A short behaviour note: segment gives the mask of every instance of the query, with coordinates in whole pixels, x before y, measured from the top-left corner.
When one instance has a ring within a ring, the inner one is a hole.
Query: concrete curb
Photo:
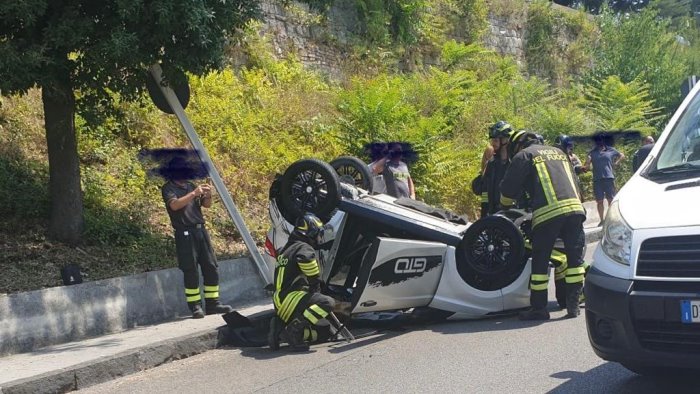
[[[101,359],[84,363],[78,365],[37,376],[19,380],[4,384],[0,390],[0,394],[31,393],[63,393],[88,387],[162,365],[169,362],[182,359],[199,354],[217,347],[219,343],[219,328],[203,330],[189,335],[164,341],[134,349]]]
[[[0,356],[34,351],[43,347],[121,332],[134,328],[161,323],[192,315],[186,304],[182,283],[182,273],[177,267],[127,276],[95,281],[72,286],[62,286],[27,292],[0,296]],[[264,284],[249,257],[219,262],[220,290],[221,300],[226,303],[235,304],[254,300],[267,296],[263,290]]]

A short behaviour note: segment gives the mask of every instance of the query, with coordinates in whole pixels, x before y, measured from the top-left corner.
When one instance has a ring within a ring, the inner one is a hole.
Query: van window
[[[655,172],[667,172],[663,170],[675,168],[693,170],[695,166],[700,167],[700,94],[696,94],[691,102],[672,129],[668,138],[662,147],[658,155],[658,159],[656,165],[656,170],[651,172],[650,175]]]

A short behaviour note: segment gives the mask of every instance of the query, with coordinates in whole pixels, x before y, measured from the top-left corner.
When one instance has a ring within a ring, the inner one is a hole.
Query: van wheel
[[[488,216],[473,223],[467,230],[457,249],[457,268],[462,279],[470,285],[480,290],[487,291],[499,290],[513,282],[521,273],[525,266],[527,259],[524,258],[524,239],[519,229],[507,218],[500,216]]]
[[[356,157],[348,156],[341,156],[330,162],[330,164],[338,174],[340,182],[346,183],[365,190],[369,193],[371,193],[373,188],[373,177],[366,163]]]
[[[290,165],[279,180],[279,188],[277,192],[280,200],[280,210],[284,218],[290,223],[294,223],[297,218],[308,212],[312,213],[324,221],[328,220],[338,205],[341,198],[339,181],[336,172],[329,164],[317,159],[302,159]]]

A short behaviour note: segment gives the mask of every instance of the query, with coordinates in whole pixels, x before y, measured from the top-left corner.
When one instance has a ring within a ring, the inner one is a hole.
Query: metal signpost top
[[[267,267],[252,237],[216,168],[186,115],[182,106],[175,93],[170,87],[162,86],[162,68],[157,64],[150,67],[150,72],[157,83],[162,93],[184,129],[191,143],[198,154],[200,159],[209,171],[213,183],[236,227],[240,233],[252,258],[256,265],[260,275],[266,284],[272,283]]]

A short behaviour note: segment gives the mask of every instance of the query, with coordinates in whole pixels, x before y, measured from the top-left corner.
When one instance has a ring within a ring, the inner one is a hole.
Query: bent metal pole
[[[184,129],[189,139],[199,156],[201,160],[207,168],[215,187],[234,223],[243,238],[251,257],[255,263],[260,274],[266,285],[272,282],[266,265],[244,221],[206,150],[186,115],[182,106],[174,92],[170,87],[162,86],[162,70],[159,64],[155,64],[150,67],[150,71],[164,96],[173,111]]]

